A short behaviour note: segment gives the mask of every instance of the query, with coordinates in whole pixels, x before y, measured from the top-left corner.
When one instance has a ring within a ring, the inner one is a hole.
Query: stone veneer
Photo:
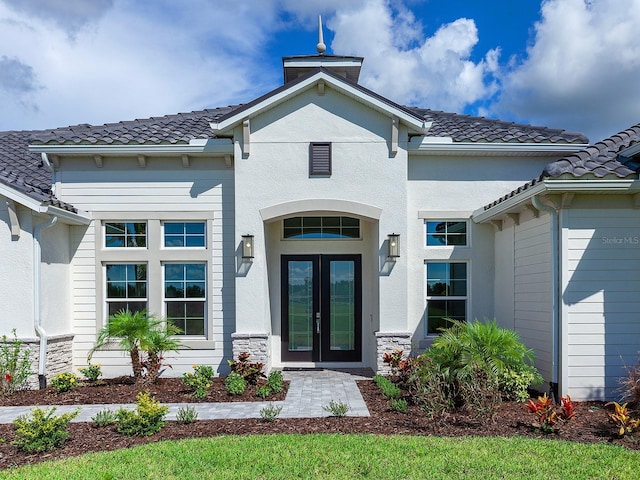
[[[260,362],[264,364],[264,372],[267,373],[271,370],[271,358],[269,346],[269,334],[263,333],[232,333],[233,355],[233,359],[236,360],[239,354],[247,351],[250,355],[249,362]]]
[[[48,338],[45,368],[45,372],[47,385],[56,374],[64,372],[72,372],[73,368],[72,355],[72,350],[74,334],[67,334],[65,335],[53,335]],[[23,338],[19,339],[24,345],[31,350],[32,370],[35,373],[29,377],[29,388],[35,389],[39,388],[38,372],[40,348],[40,339],[36,337],[34,338]]]
[[[412,348],[411,338],[412,336],[410,332],[376,332],[377,358],[376,373],[387,374],[391,373],[389,365],[384,363],[383,359],[385,353],[392,353],[396,350],[402,350],[407,357],[411,354]]]

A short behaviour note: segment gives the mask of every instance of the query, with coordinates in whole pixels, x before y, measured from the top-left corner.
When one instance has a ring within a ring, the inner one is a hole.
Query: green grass
[[[354,435],[306,435],[225,436],[156,443],[112,452],[104,452],[0,472],[0,478],[47,479],[192,479],[213,478],[219,479],[354,478],[396,479],[401,478],[436,478],[521,479],[530,478],[553,479],[637,479],[640,466],[640,452],[605,444],[588,444],[521,438],[462,438],[448,439],[435,437]]]

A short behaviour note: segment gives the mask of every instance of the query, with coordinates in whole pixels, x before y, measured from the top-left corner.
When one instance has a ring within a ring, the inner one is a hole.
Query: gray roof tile
[[[638,178],[640,171],[640,160],[628,159],[620,156],[619,152],[640,142],[640,124],[637,124],[623,131],[547,165],[540,176],[506,195],[483,207],[485,211],[534,186],[545,178],[556,178],[566,174],[578,178],[588,175],[598,178],[613,176],[620,178]]]
[[[58,207],[76,213],[77,209],[55,197],[51,189],[51,174],[44,166],[40,155],[28,151],[29,142],[35,131],[9,131],[0,133],[0,183],[11,187],[44,204]]]

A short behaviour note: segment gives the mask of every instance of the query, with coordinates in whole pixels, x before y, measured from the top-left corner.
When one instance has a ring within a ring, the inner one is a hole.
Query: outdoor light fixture
[[[393,259],[397,259],[400,255],[399,234],[392,233],[388,235],[388,258]]]
[[[254,259],[254,235],[242,235],[242,259]]]

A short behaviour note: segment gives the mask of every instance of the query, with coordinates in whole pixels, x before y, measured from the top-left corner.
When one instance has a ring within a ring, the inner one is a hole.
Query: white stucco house
[[[122,308],[150,310],[182,328],[185,348],[168,359],[174,376],[189,370],[194,363],[212,365],[224,374],[227,360],[246,350],[269,367],[360,367],[381,370],[383,353],[399,348],[415,352],[427,347],[447,318],[496,318],[501,325],[515,329],[537,355],[537,365],[547,380],[575,399],[615,397],[616,377],[624,373],[623,365],[635,363],[640,337],[640,250],[638,176],[633,158],[640,149],[640,125],[589,148],[584,135],[399,105],[357,84],[363,58],[322,55],[283,58],[283,86],[243,105],[95,126],[81,125],[44,131],[0,131],[0,332],[8,334],[15,327],[18,337],[34,347],[41,380],[87,364],[87,355],[109,315]],[[128,357],[115,350],[94,354],[108,376],[129,373]]]

